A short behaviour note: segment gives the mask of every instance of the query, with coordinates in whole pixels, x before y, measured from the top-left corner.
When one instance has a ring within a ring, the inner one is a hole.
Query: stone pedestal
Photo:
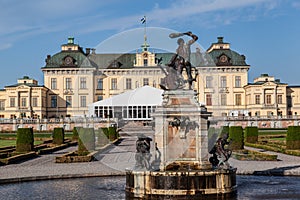
[[[197,100],[195,92],[191,90],[171,90],[163,92],[163,105],[157,108],[152,115],[155,119],[155,131],[154,140],[156,148],[155,153],[155,157],[149,170],[127,170],[126,175],[126,199],[138,198],[139,199],[171,199],[175,198],[184,199],[199,199],[205,198],[209,199],[217,197],[223,198],[236,195],[236,169],[232,168],[224,169],[213,169],[209,161],[208,144],[208,117],[212,115],[206,110],[205,106],[199,104]]]
[[[161,162],[159,168],[160,171],[176,169],[210,169],[211,165],[208,160],[208,154],[207,119],[212,114],[207,112],[205,107],[199,104],[197,101],[195,92],[191,90],[172,90],[163,92],[163,105],[157,108],[152,115],[155,119],[155,133],[154,140],[161,155]]]

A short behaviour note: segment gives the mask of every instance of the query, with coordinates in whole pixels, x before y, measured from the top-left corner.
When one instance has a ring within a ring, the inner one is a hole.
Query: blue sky
[[[75,36],[75,42],[84,47],[95,47],[112,36],[133,29],[143,27],[140,21],[141,17],[147,15],[147,27],[158,27],[175,30],[182,32],[191,31],[200,37],[198,41],[203,48],[207,49],[212,42],[216,42],[218,36],[223,36],[225,42],[230,42],[232,49],[246,56],[246,61],[251,67],[249,74],[249,82],[253,82],[253,79],[263,73],[267,73],[274,76],[291,85],[300,85],[300,65],[298,52],[300,45],[300,1],[296,0],[243,0],[239,1],[231,0],[159,0],[154,1],[128,0],[111,0],[107,1],[91,0],[28,0],[24,1],[18,0],[0,0],[0,51],[1,71],[0,88],[16,83],[17,79],[27,75],[38,80],[43,85],[43,75],[41,69],[44,65],[47,54],[52,55],[60,51],[60,45],[66,43],[69,36]],[[151,35],[147,35],[150,41]]]

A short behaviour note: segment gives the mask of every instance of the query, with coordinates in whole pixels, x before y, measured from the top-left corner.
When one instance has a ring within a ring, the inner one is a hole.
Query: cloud
[[[10,43],[2,43],[0,46],[0,50],[3,50],[8,49],[12,47],[12,44]]]
[[[27,37],[45,33],[65,31],[66,32],[85,33],[89,33],[108,30],[121,31],[126,29],[139,27],[140,23],[139,21],[140,17],[146,14],[150,26],[174,26],[174,27],[188,24],[208,26],[215,26],[212,24],[230,24],[237,20],[241,19],[241,16],[252,16],[253,20],[257,14],[239,12],[239,10],[255,6],[260,6],[278,0],[245,0],[241,1],[223,0],[176,0],[157,3],[152,3],[147,2],[147,7],[139,4],[139,12],[145,11],[145,7],[150,9],[142,14],[137,12],[126,11],[133,6],[137,6],[137,1],[123,1],[119,0],[103,1],[91,0],[87,1],[77,0],[55,0],[49,1],[31,0],[25,1],[9,0],[0,0],[1,7],[0,18],[5,20],[0,21],[0,40],[7,40],[12,42]],[[268,9],[272,9],[277,5],[273,3]]]

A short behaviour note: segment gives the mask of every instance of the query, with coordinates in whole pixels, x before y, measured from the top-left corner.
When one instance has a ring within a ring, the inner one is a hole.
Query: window
[[[21,107],[26,107],[26,97],[22,97],[21,100]]]
[[[51,96],[51,108],[56,108],[57,106],[57,96]]]
[[[97,79],[97,89],[102,90],[103,90],[103,79],[101,78],[99,79]]]
[[[131,78],[126,78],[126,89],[132,89],[132,82]]]
[[[0,110],[5,110],[5,101],[0,101]]]
[[[144,78],[143,81],[143,85],[146,86],[144,85],[149,85],[149,79],[148,78]]]
[[[137,89],[139,87],[139,83],[140,82],[136,81],[135,86]]]
[[[16,98],[12,97],[10,99],[10,107],[15,107],[15,99]]]
[[[241,105],[241,94],[236,94],[235,97],[235,102],[236,104],[234,105]]]
[[[282,95],[278,95],[277,98],[277,102],[278,104],[282,104]]]
[[[86,77],[80,77],[80,89],[86,89],[87,88],[86,81]]]
[[[66,107],[72,107],[72,96],[66,96]]]
[[[57,79],[55,78],[51,78],[51,89],[57,89]]]
[[[292,98],[291,96],[287,96],[287,107],[292,107],[293,103]]]
[[[98,95],[97,97],[97,101],[99,101],[103,100],[103,96],[102,95]]]
[[[166,85],[166,81],[165,78],[161,78],[160,81],[161,86],[162,85]]]
[[[227,87],[227,83],[226,76],[221,76],[221,88],[226,88]]]
[[[212,95],[210,94],[206,94],[206,104],[207,106],[211,106],[212,104]]]
[[[206,88],[212,88],[213,87],[212,82],[213,79],[212,76],[207,76],[206,79]]]
[[[148,60],[146,59],[144,59],[144,66],[148,66]]]
[[[38,98],[37,97],[33,97],[32,100],[32,105],[33,107],[37,107],[38,105]]]
[[[227,95],[225,94],[221,94],[221,105],[223,106],[227,105]]]
[[[240,88],[241,86],[241,76],[235,76],[235,86],[236,88]]]
[[[66,86],[65,84],[66,89],[72,89],[72,82],[71,78],[67,78],[65,79],[66,81]]]
[[[117,88],[117,78],[112,78],[111,81],[111,90],[116,90]]]
[[[260,104],[260,95],[255,95],[255,104]]]
[[[80,96],[80,106],[82,107],[86,107],[86,96]]]
[[[156,82],[157,81],[153,80],[153,87],[156,87]]]
[[[271,104],[271,96],[272,95],[268,94],[266,96],[266,104],[269,105]]]

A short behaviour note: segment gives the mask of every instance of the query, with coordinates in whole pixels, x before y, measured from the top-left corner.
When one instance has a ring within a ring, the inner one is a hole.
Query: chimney
[[[86,55],[89,55],[90,53],[91,48],[86,48]]]

